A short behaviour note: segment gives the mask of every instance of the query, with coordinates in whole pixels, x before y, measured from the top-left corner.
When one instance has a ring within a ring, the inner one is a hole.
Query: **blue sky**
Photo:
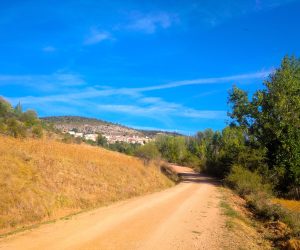
[[[73,0],[57,1],[3,0],[0,4],[0,94],[16,105],[20,100],[25,109],[31,108],[36,110],[40,116],[61,115],[78,115],[98,118],[139,128],[170,130],[190,134],[206,128],[221,129],[227,124],[227,92],[234,84],[252,93],[262,86],[263,79],[279,65],[283,56],[287,54],[300,56],[300,0],[259,0],[243,1],[223,0],[191,1],[187,0],[169,1],[129,1]]]

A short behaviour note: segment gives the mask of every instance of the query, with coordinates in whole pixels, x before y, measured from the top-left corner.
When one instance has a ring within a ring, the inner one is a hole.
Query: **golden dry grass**
[[[272,201],[275,203],[279,204],[285,208],[286,208],[292,211],[299,212],[300,212],[300,201],[294,200],[278,199],[273,199]]]
[[[88,208],[96,207],[104,204],[163,189],[172,185],[171,181],[161,174],[155,165],[144,166],[139,159],[103,149],[84,145],[66,144],[47,139],[40,140],[30,139],[23,140],[0,136],[0,233],[4,233],[14,228],[60,217]]]

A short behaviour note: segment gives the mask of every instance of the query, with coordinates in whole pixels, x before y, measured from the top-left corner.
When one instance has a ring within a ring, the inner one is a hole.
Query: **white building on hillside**
[[[73,131],[69,131],[67,132],[71,135],[75,135],[75,132]]]
[[[76,139],[77,137],[81,137],[82,138],[83,137],[83,133],[75,133],[74,137],[75,135]]]
[[[99,134],[85,134],[84,137],[86,140],[90,140],[96,142],[98,135]]]

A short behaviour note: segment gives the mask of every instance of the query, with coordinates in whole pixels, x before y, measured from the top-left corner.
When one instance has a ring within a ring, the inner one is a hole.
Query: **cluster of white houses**
[[[126,135],[114,135],[110,134],[110,135],[103,134],[103,135],[107,140],[107,142],[111,144],[114,143],[119,142],[123,142],[135,144],[139,144],[143,145],[147,143],[152,139],[146,136],[144,137],[132,134]],[[86,134],[81,132],[77,132],[70,130],[66,132],[74,137],[79,138],[77,137],[83,138],[86,140],[90,140],[96,142],[98,135],[99,134],[94,133],[90,134]]]
[[[90,140],[96,142],[98,135],[99,134],[85,134],[81,132],[70,131],[66,132],[69,133],[69,134],[74,136],[76,138],[83,138],[87,140]]]
[[[110,143],[123,142],[135,144],[139,144],[143,145],[147,143],[151,140],[149,137],[143,137],[135,135],[102,135],[107,139],[108,143]]]

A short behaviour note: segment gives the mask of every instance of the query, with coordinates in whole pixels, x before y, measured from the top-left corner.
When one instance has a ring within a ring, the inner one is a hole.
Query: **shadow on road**
[[[182,183],[208,183],[219,186],[221,184],[220,181],[217,180],[207,175],[198,173],[178,173],[178,175]]]
[[[219,181],[212,177],[208,175],[201,173],[196,172],[191,168],[174,164],[164,164],[161,168],[161,172],[165,174],[166,176],[172,180],[177,183],[200,183],[198,184],[204,183],[208,183],[217,186],[221,185],[220,181]]]

